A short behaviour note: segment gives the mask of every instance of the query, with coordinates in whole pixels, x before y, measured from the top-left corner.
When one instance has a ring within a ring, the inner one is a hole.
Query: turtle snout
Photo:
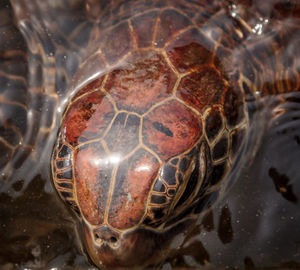
[[[113,248],[115,248],[119,246],[120,244],[120,240],[121,236],[120,233],[112,229],[107,226],[102,226],[98,228],[93,230],[94,240],[97,245],[108,245]]]

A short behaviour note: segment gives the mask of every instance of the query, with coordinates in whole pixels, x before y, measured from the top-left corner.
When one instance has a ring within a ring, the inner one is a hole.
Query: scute
[[[170,96],[172,92],[176,79],[175,75],[166,62],[161,54],[152,50],[148,50],[144,51],[138,51],[133,53],[120,68],[116,69],[109,74],[107,81],[104,87],[106,91],[110,94],[115,101],[118,108],[142,114],[151,108],[155,104]]]
[[[103,44],[101,47],[101,49],[105,57],[105,58],[109,64],[113,64],[117,62],[122,57],[128,53],[132,48],[133,46],[132,36],[127,22],[125,22],[119,25],[118,25],[104,35],[103,40]]]
[[[162,160],[166,160],[192,147],[195,143],[202,135],[202,125],[195,113],[186,106],[176,100],[172,100],[157,107],[146,115],[143,121],[143,126],[142,130],[143,138],[143,142],[150,148],[158,154]],[[154,123],[159,123],[165,129],[158,129]]]
[[[153,38],[153,34],[156,21],[156,18],[158,14],[157,10],[153,12],[150,12],[133,18],[131,21],[133,27],[135,38],[137,41],[137,47],[140,48],[148,47],[152,46]]]
[[[210,109],[208,109],[207,113],[205,116],[205,132],[209,141],[213,141],[222,129],[224,126],[223,120],[222,113],[218,107],[213,107]]]
[[[107,127],[111,121],[114,115],[114,109],[112,105],[105,95],[100,91],[96,91],[80,98],[76,100],[72,103],[67,111],[64,119],[62,131],[64,129],[66,141],[75,146],[81,143],[94,139],[100,138],[104,133]]]
[[[191,25],[191,23],[189,19],[185,16],[174,10],[163,10],[165,11],[161,12],[160,19],[157,28],[156,33],[155,46],[160,47],[164,47],[164,46],[171,38],[171,37],[182,29],[184,29],[190,25]]]
[[[216,104],[221,103],[224,92],[226,92],[227,84],[225,80],[220,76],[216,69],[208,67],[196,71],[190,74],[183,78],[178,88],[177,92],[177,96],[183,100],[189,105],[193,107],[202,113],[207,106],[211,106]]]
[[[136,148],[139,143],[139,137],[140,121],[141,123],[140,117],[134,114],[130,114],[123,112],[118,114],[112,123],[109,130],[105,136],[104,139],[109,150],[113,154],[120,155],[118,156],[124,157],[129,153],[135,148]]]
[[[193,28],[184,32],[178,37],[172,40],[166,49],[166,52],[172,63],[175,67],[180,73],[184,73],[204,66],[205,67],[213,64],[214,55],[208,48],[205,36],[204,38],[197,29]]]
[[[99,141],[94,143],[86,144],[76,150],[74,157],[74,167],[76,178],[76,194],[79,206],[85,219],[93,225],[101,225],[104,221],[104,214],[108,198],[108,194],[114,165],[107,157],[108,155]]]
[[[116,174],[116,179],[114,185],[114,190],[108,216],[108,220],[111,225],[119,229],[124,229],[129,228],[138,223],[142,218],[145,213],[146,200],[149,194],[150,188],[158,173],[159,163],[157,159],[149,152],[143,149],[138,149],[133,155],[121,162]]]

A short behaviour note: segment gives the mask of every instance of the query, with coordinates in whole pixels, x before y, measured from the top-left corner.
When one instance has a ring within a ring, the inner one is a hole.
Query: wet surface
[[[93,52],[93,45],[86,44],[90,33],[95,39],[102,35],[90,26],[97,23],[96,11],[105,7],[95,1],[63,1],[59,17],[52,11],[50,2],[40,6],[24,1],[12,1],[17,16],[21,23],[23,37],[18,29],[19,25],[13,23],[12,7],[8,1],[3,0],[0,5],[0,197],[0,269],[96,269],[90,261],[82,244],[76,216],[60,199],[51,181],[50,164],[51,154],[62,113],[68,101],[67,91],[74,75],[79,84],[84,84],[85,76],[93,75],[93,65],[104,66],[102,58],[97,55],[92,59],[83,60],[85,56],[84,47]],[[272,82],[271,72],[266,78],[271,81],[255,82],[263,85],[264,94],[271,93],[285,84],[287,89],[298,87],[298,92],[280,97],[287,102],[272,113],[278,117],[269,121],[267,131],[258,130],[261,126],[257,124],[257,133],[264,133],[260,143],[244,163],[239,163],[242,167],[231,189],[207,211],[199,214],[196,224],[172,234],[167,255],[155,268],[164,270],[180,268],[229,269],[300,269],[300,117],[299,79],[295,74],[299,67],[299,57],[294,53],[296,40],[292,38],[290,43],[286,45],[285,66],[291,67],[285,71],[290,81]],[[268,30],[268,21],[277,16],[292,23],[299,17],[299,4],[295,1],[266,1],[265,6],[256,1],[239,1],[249,7],[251,18],[246,19],[254,35],[253,44],[260,44],[260,40],[277,37],[261,34]],[[171,59],[180,72],[185,72],[198,66],[188,54],[196,51],[207,58],[204,62],[220,65],[207,50],[192,43],[189,47],[174,48],[177,41],[169,44]],[[189,27],[189,19],[176,11],[166,11],[157,28],[162,28],[157,37],[157,47],[162,47],[172,34],[184,27]],[[117,35],[123,35],[127,39],[130,31],[127,25],[120,24],[115,33],[104,35],[102,50],[113,63],[133,45],[130,39],[119,51]],[[144,33],[141,18],[147,20],[151,29],[155,28],[154,18],[158,16],[156,10],[151,16],[135,17],[131,26],[136,29],[138,47],[149,46],[151,37]],[[232,108],[240,109],[240,97],[231,89],[225,97],[227,121],[234,124],[241,120]],[[223,119],[215,109],[206,120],[212,127],[206,132],[213,141],[223,126]],[[223,134],[220,143],[215,145],[213,159],[217,160],[234,150],[227,149],[229,138]],[[115,69],[111,76],[121,73],[124,81],[121,86],[112,80],[116,97],[120,88],[128,86],[131,71]],[[174,135],[170,129],[154,118],[151,128],[170,138]],[[251,62],[246,70],[247,82],[256,80],[253,71],[261,68],[259,63]],[[208,19],[213,6],[209,6],[205,12],[200,12],[193,18],[201,24]],[[236,2],[230,2],[231,16],[241,15],[245,10]],[[239,39],[237,31],[230,40],[222,39],[218,42],[233,48]],[[255,98],[248,85],[243,84],[249,102],[248,107],[251,112],[251,102]],[[238,145],[245,131],[237,129],[231,140]],[[270,54],[266,61],[265,66],[274,64],[273,53],[257,49],[257,53]],[[164,27],[173,17],[178,18],[177,25],[167,31]],[[219,34],[208,29],[214,24],[208,23],[204,29],[214,40]],[[195,106],[195,101],[204,104],[212,102],[210,94],[208,99],[198,101],[196,96],[190,106]],[[76,78],[76,70],[81,63],[86,73]],[[32,29],[31,21],[45,22],[41,28]],[[159,68],[162,63],[153,57],[152,62],[157,62],[155,74],[161,76]],[[142,86],[148,75],[146,68],[138,83]],[[60,27],[47,25],[55,16],[59,22]],[[122,106],[126,108],[135,100],[130,95]],[[211,85],[210,75],[217,71],[207,72],[204,82]],[[224,57],[225,71],[230,70],[230,62]],[[111,19],[101,24],[104,28],[114,21]],[[154,91],[166,83],[161,79]],[[118,18],[127,16],[121,10],[111,11],[122,14]],[[188,84],[190,92],[195,79],[190,75],[192,82]],[[271,103],[270,110],[278,104],[278,99]],[[58,3],[53,0],[53,10],[57,10]],[[183,172],[188,165],[182,163],[181,168]],[[47,11],[42,19],[41,13],[46,7]],[[225,55],[229,52],[224,50],[218,55]],[[227,33],[226,24],[220,26]],[[281,38],[277,38],[279,51]],[[152,237],[157,242],[165,240]],[[114,196],[120,198],[125,194],[118,194]],[[176,190],[169,189],[171,196]],[[82,10],[88,12],[88,19]],[[184,57],[184,63],[177,58]],[[66,12],[64,4],[70,9]],[[117,147],[112,141],[111,147]],[[258,10],[261,17],[256,17]],[[205,44],[208,49],[212,44]],[[123,6],[126,11],[126,0]],[[35,36],[38,29],[40,35]]]

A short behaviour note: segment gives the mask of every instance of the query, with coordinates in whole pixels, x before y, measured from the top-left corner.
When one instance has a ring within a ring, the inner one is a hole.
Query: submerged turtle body
[[[145,219],[150,223],[157,223],[163,216],[166,207],[178,202],[183,192],[179,196],[177,191],[187,185],[193,170],[201,164],[200,178],[192,184],[196,188],[194,196],[201,193],[201,183],[207,175],[205,167],[210,166],[219,179],[205,180],[211,187],[221,180],[234,156],[230,146],[236,143],[233,138],[237,132],[246,132],[247,122],[243,109],[242,92],[239,88],[233,89],[222,73],[222,68],[215,55],[200,45],[201,35],[196,28],[183,28],[191,24],[188,19],[173,9],[167,9],[162,11],[161,18],[169,17],[168,22],[174,26],[178,18],[186,24],[169,35],[168,41],[159,45],[163,48],[155,47],[156,42],[150,29],[144,28],[145,32],[150,33],[149,40],[143,40],[144,44],[139,44],[138,29],[133,28],[129,31],[132,21],[139,20],[143,21],[149,17],[156,19],[152,11],[143,15],[135,17],[128,22],[122,24],[121,33],[127,29],[132,37],[128,42],[137,44],[131,51],[125,51],[121,67],[117,65],[105,74],[90,83],[78,92],[70,103],[65,113],[58,142],[53,159],[54,176],[57,188],[65,199],[83,204],[87,202],[93,204],[80,208],[86,218],[94,225],[100,225],[106,222],[119,229],[130,228]],[[232,95],[241,98],[237,108],[231,107]],[[178,48],[176,40],[187,40],[187,45]],[[237,110],[240,114],[234,119],[230,118]],[[211,157],[208,161],[205,155],[208,148]],[[136,204],[140,204],[138,212],[134,210]],[[188,206],[196,198],[189,198]],[[188,197],[179,201],[182,205]],[[200,54],[202,63],[197,60]],[[70,191],[64,185],[69,184]],[[74,180],[76,188],[76,192],[73,187]],[[129,44],[121,45],[130,48]],[[214,62],[219,63],[217,68]]]
[[[249,135],[249,118],[245,97],[250,94],[253,83],[236,70],[225,67],[227,48],[238,42],[238,37],[230,41],[234,44],[227,44],[228,40],[215,31],[213,25],[221,21],[222,16],[213,21],[212,28],[206,32],[180,8],[168,7],[151,9],[122,20],[104,32],[96,50],[80,69],[84,69],[93,61],[93,68],[102,74],[79,89],[65,111],[57,143],[52,158],[52,169],[55,186],[62,198],[82,217],[89,253],[96,264],[104,263],[112,266],[127,264],[132,260],[134,264],[141,264],[148,255],[141,246],[144,237],[133,241],[131,235],[139,235],[139,230],[163,233],[173,229],[184,221],[196,215],[210,206],[222,193],[221,188],[225,189],[229,181],[223,181],[233,168],[236,156],[241,153]],[[236,27],[232,35],[242,35],[242,28]],[[134,248],[127,250],[128,243],[136,242]],[[141,251],[137,260],[135,253],[138,247]],[[110,252],[114,254],[116,261],[111,262]],[[83,71],[79,70],[76,76],[80,78]]]
[[[225,70],[215,52],[209,51],[204,45],[210,42],[183,13],[173,7],[157,10],[151,10],[140,15],[138,14],[110,29],[103,37],[109,36],[115,42],[112,46],[118,57],[114,57],[100,45],[96,55],[107,65],[102,75],[79,90],[69,104],[64,114],[58,140],[52,158],[53,179],[57,190],[61,196],[83,219],[96,246],[108,245],[114,248],[122,246],[122,235],[137,228],[165,231],[181,220],[180,214],[187,211],[198,213],[204,208],[203,201],[204,197],[216,199],[222,181],[234,160],[247,133],[248,119],[244,104],[244,93],[237,85],[231,86]],[[97,63],[93,68],[98,69],[101,64]],[[127,37],[123,42],[124,32]]]
[[[171,241],[178,232],[185,230],[228,189],[246,158],[250,147],[254,148],[266,122],[257,123],[253,113],[256,108],[256,102],[260,97],[299,90],[299,72],[296,68],[295,50],[284,51],[290,32],[299,28],[288,22],[283,25],[279,23],[281,14],[274,14],[274,22],[271,26],[275,37],[260,41],[250,17],[256,17],[252,10],[247,11],[247,3],[243,3],[241,9],[222,1],[111,1],[105,2],[83,1],[77,8],[85,13],[78,13],[78,24],[57,18],[60,28],[47,29],[43,43],[46,57],[39,57],[40,46],[32,46],[30,56],[37,64],[36,80],[30,79],[31,96],[47,96],[42,90],[38,91],[39,61],[43,62],[46,89],[51,93],[45,99],[59,103],[57,107],[49,105],[51,109],[64,110],[51,160],[52,178],[56,189],[61,197],[78,215],[83,232],[83,238],[88,254],[96,265],[111,267],[145,265],[154,264],[163,260]],[[39,143],[33,140],[35,125],[23,141],[40,146],[44,135],[54,131],[55,122],[50,119],[37,135]],[[31,9],[37,8],[43,9],[43,5],[35,4],[27,6],[29,11],[18,14],[22,9],[14,8],[23,28],[30,19]],[[74,51],[68,63],[64,48],[67,52]],[[27,5],[22,1],[15,1],[17,6]],[[66,95],[72,95],[68,104]],[[283,103],[282,99],[277,101],[277,105]]]

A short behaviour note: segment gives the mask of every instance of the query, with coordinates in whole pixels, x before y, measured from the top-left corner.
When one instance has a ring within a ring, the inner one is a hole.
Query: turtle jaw
[[[185,234],[192,229],[195,223],[195,218],[188,218],[184,220],[165,230],[159,231],[148,228],[138,228],[130,229],[122,233],[116,234],[115,229],[108,229],[107,226],[103,226],[100,230],[91,229],[87,224],[83,224],[83,238],[85,245],[86,251],[93,263],[102,269],[104,268],[111,269],[143,269],[148,266],[154,266],[159,264],[166,260],[170,254],[175,251],[178,247],[174,242],[176,238],[181,233]],[[95,232],[102,233],[103,240],[98,242],[95,238]],[[113,236],[116,240],[111,241]]]
[[[123,233],[118,236],[114,236],[116,240],[111,241],[107,240],[97,241],[94,236],[95,231],[90,230],[88,226],[83,225],[84,238],[86,250],[94,264],[101,268],[106,268],[110,269],[115,268],[129,268],[142,267],[151,264],[157,263],[163,259],[160,253],[158,254],[162,247],[161,238],[157,233],[146,230],[133,230]]]

